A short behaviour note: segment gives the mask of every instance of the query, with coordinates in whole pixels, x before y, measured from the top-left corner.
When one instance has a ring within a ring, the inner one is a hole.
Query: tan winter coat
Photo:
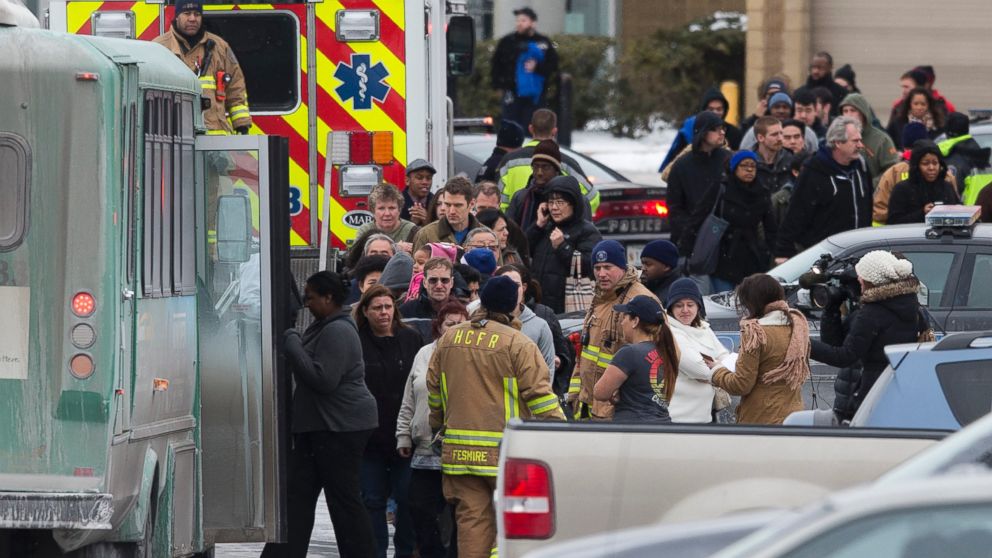
[[[423,226],[417,233],[413,242],[413,247],[414,253],[426,244],[431,243],[441,242],[460,245],[456,240],[454,233],[445,217]],[[469,222],[467,231],[480,227],[480,224],[474,215],[469,215]]]
[[[882,175],[878,182],[874,195],[872,217],[874,226],[887,224],[889,199],[896,184],[909,178],[909,163],[906,161],[900,161],[887,169]],[[946,179],[957,191],[957,187],[955,178],[951,173],[947,173]]]
[[[210,99],[211,107],[203,112],[204,124],[208,130],[229,133],[240,127],[250,127],[252,123],[249,111],[244,76],[233,51],[225,40],[214,33],[204,32],[198,43],[191,47],[183,37],[177,33],[174,27],[153,41],[166,47],[185,63],[198,76],[202,89],[202,95]],[[231,79],[225,84],[226,96],[225,100],[218,100],[218,72],[223,72]],[[205,68],[201,67],[211,41],[210,55]]]
[[[439,340],[427,370],[427,386],[431,428],[436,431],[443,427],[443,442],[441,460],[442,473],[452,475],[496,476],[500,444],[506,424],[512,418],[543,418],[564,420],[564,415],[550,384],[548,368],[537,346],[519,329],[493,321],[475,319],[450,328]]]
[[[594,387],[612,361],[612,357],[625,343],[620,325],[620,315],[613,310],[613,305],[622,304],[639,295],[647,295],[657,300],[656,296],[646,287],[638,281],[638,274],[636,268],[628,266],[625,275],[611,292],[603,293],[597,288],[590,310],[586,314],[583,325],[583,330],[586,341],[582,348],[580,358],[571,379],[569,389],[569,399],[573,400],[577,397],[578,401],[589,406],[594,419],[612,419],[614,409],[612,403],[594,400],[593,393]]]
[[[801,388],[791,389],[783,379],[770,384],[764,383],[763,378],[766,373],[778,367],[785,358],[792,331],[785,313],[773,310],[757,321],[767,335],[767,342],[753,351],[742,350],[737,360],[734,373],[722,367],[715,369],[711,381],[713,385],[724,389],[733,395],[741,395],[741,402],[737,409],[737,422],[743,424],[781,424],[790,413],[803,409]]]

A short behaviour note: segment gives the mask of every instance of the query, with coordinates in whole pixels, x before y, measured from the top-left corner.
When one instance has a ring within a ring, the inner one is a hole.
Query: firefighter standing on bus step
[[[244,76],[233,51],[225,40],[203,29],[203,0],[179,0],[176,5],[176,14],[170,30],[153,41],[169,49],[178,57],[198,76],[202,89],[203,98],[209,99],[209,107],[203,111],[204,123],[208,131],[215,133],[232,133],[247,134],[252,124],[248,104]]]
[[[439,341],[428,368],[427,383],[431,426],[441,440],[442,484],[445,498],[454,505],[457,525],[458,554],[460,558],[488,558],[495,553],[497,531],[493,495],[495,489],[500,445],[506,423],[512,418],[540,418],[564,420],[564,415],[550,385],[548,368],[538,348],[520,329],[520,323],[510,316],[518,306],[519,287],[510,277],[500,276],[489,280],[480,293],[481,307],[469,321],[450,328]]]
[[[624,304],[635,296],[646,295],[657,300],[653,293],[639,281],[636,268],[627,266],[626,249],[616,240],[603,240],[592,249],[591,258],[596,284],[594,297],[584,317],[581,336],[581,354],[570,382],[568,396],[575,417],[597,420],[611,420],[613,416],[613,404],[607,401],[596,401],[593,396],[594,387],[612,361],[613,355],[626,343],[620,323],[621,314],[613,309],[614,305]]]

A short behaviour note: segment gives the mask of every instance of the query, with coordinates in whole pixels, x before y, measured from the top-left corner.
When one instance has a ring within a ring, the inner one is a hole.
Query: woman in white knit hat
[[[840,420],[849,420],[855,412],[888,363],[883,349],[887,345],[916,342],[930,327],[921,309],[917,295],[921,284],[913,274],[912,261],[894,256],[890,251],[879,250],[866,253],[855,266],[862,289],[861,308],[850,315],[846,323],[842,323],[839,305],[825,308],[821,322],[821,339],[812,341],[811,359],[841,368],[835,386],[834,410]]]

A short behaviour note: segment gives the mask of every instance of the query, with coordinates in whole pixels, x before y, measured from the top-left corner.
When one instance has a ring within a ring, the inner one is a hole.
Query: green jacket
[[[870,105],[862,95],[857,93],[852,93],[846,96],[838,108],[842,110],[843,106],[853,106],[864,116],[863,121],[867,123],[863,126],[862,139],[865,146],[865,157],[872,180],[873,187],[876,187],[884,171],[900,160],[900,156],[892,140],[885,131],[875,127],[871,124],[875,119],[875,115]]]
[[[527,186],[532,173],[530,163],[538,140],[530,140],[523,145],[521,149],[508,153],[500,163],[498,171],[500,176],[498,185],[501,195],[500,210],[507,211],[514,194]],[[600,196],[594,185],[590,183],[578,162],[567,155],[562,154],[562,174],[573,176],[578,180],[582,192],[594,213],[598,207],[600,202]]]

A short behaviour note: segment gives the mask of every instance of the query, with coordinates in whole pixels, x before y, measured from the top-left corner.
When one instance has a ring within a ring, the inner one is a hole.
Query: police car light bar
[[[927,238],[935,239],[941,237],[944,233],[962,237],[970,237],[973,225],[978,222],[981,215],[981,208],[977,206],[953,205],[935,206],[926,216],[925,221],[928,228],[926,232]]]

